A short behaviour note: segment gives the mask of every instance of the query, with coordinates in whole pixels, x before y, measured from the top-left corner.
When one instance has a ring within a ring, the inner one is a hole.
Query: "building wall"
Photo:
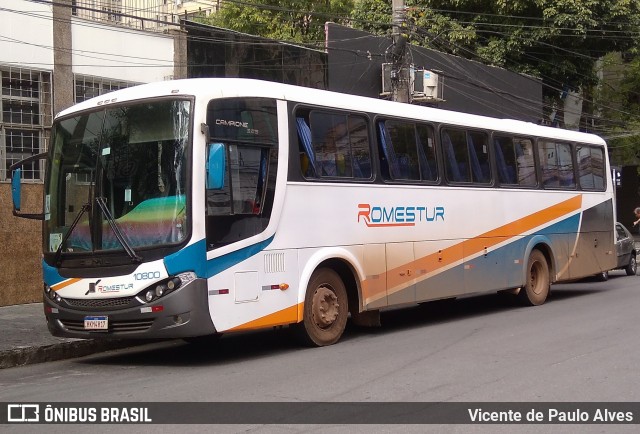
[[[0,289],[0,306],[40,301],[42,293],[41,244],[41,221],[18,218],[13,217],[11,210],[10,184],[2,183],[0,189],[0,275],[3,283]],[[22,191],[22,204],[25,210],[42,210],[42,186],[35,184],[24,184]]]
[[[2,7],[0,11],[0,23],[2,23],[2,34],[6,38],[0,38],[0,62],[11,62],[15,65],[29,65],[35,68],[51,69],[53,62],[53,42],[52,38],[53,26],[53,12],[51,6],[43,4],[30,2],[23,0],[2,0]]]
[[[72,44],[73,48],[72,57],[73,73],[139,83],[167,80],[173,78],[174,72],[174,41],[173,36],[148,32],[92,22],[78,18],[73,18],[71,24]]]

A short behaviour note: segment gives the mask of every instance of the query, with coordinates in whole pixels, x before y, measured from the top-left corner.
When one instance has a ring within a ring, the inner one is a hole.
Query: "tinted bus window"
[[[593,190],[600,191],[605,188],[604,175],[605,171],[604,164],[604,157],[603,148],[579,144],[576,147],[576,158],[578,165],[579,181],[580,187],[584,190]]]
[[[442,131],[442,143],[445,162],[445,172],[447,181],[460,182],[471,182],[468,151],[467,146],[466,133],[462,130],[456,130],[448,129]]]
[[[277,144],[277,131],[276,104],[275,100],[261,99],[234,98],[232,99],[221,99],[209,104],[207,114],[207,122],[212,138],[242,141],[246,143]]]
[[[447,129],[442,131],[442,143],[445,162],[445,172],[448,181],[459,182],[471,182],[485,184],[491,181],[487,137],[483,132],[459,130]]]
[[[499,183],[531,187],[536,185],[536,176],[534,159],[533,144],[532,140],[521,138],[514,138],[506,136],[496,136],[494,139],[494,148],[498,177]]]
[[[470,167],[471,169],[472,181],[476,183],[487,183],[491,181],[488,147],[487,137],[486,134],[479,132],[467,132],[467,142],[468,146]]]
[[[392,180],[433,181],[437,180],[437,172],[433,134],[433,129],[427,125],[417,125],[411,122],[404,122],[393,120],[378,123],[383,171],[383,178]]]
[[[569,144],[546,141],[540,141],[538,144],[539,156],[541,168],[543,186],[546,188],[575,188],[575,178],[572,159],[571,147]]]
[[[300,147],[302,172],[307,177],[350,178],[369,179],[371,175],[371,168],[370,149],[367,122],[364,117],[339,113],[312,111],[308,117],[300,116],[296,117],[296,125]]]

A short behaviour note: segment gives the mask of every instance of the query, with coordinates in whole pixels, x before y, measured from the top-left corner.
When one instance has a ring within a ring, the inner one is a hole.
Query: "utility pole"
[[[393,44],[391,49],[392,63],[391,75],[392,91],[392,97],[393,101],[404,102],[409,102],[409,66],[406,62],[407,41],[406,30],[406,9],[404,0],[392,0],[392,36]]]

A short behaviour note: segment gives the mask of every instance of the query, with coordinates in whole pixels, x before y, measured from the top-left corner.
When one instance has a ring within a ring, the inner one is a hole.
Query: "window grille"
[[[94,97],[99,96],[112,91],[133,86],[139,83],[111,80],[106,78],[76,75],[75,78],[75,95],[74,99],[76,103],[79,103]]]
[[[6,67],[0,66],[0,80],[1,84],[0,101],[0,181],[10,181],[9,166],[25,158],[45,151],[52,119],[51,73],[22,68]],[[44,167],[42,162],[34,162],[23,167],[22,179],[26,181],[41,182]]]

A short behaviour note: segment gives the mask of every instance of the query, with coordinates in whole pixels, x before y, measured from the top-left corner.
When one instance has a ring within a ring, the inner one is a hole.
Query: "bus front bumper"
[[[197,279],[152,303],[141,303],[133,297],[127,299],[73,300],[63,300],[56,302],[44,295],[44,309],[49,331],[55,336],[62,337],[97,339],[135,339],[178,338],[200,336],[215,334],[216,330],[211,319],[208,305],[207,284],[205,279]],[[119,304],[125,307],[113,307]]]

